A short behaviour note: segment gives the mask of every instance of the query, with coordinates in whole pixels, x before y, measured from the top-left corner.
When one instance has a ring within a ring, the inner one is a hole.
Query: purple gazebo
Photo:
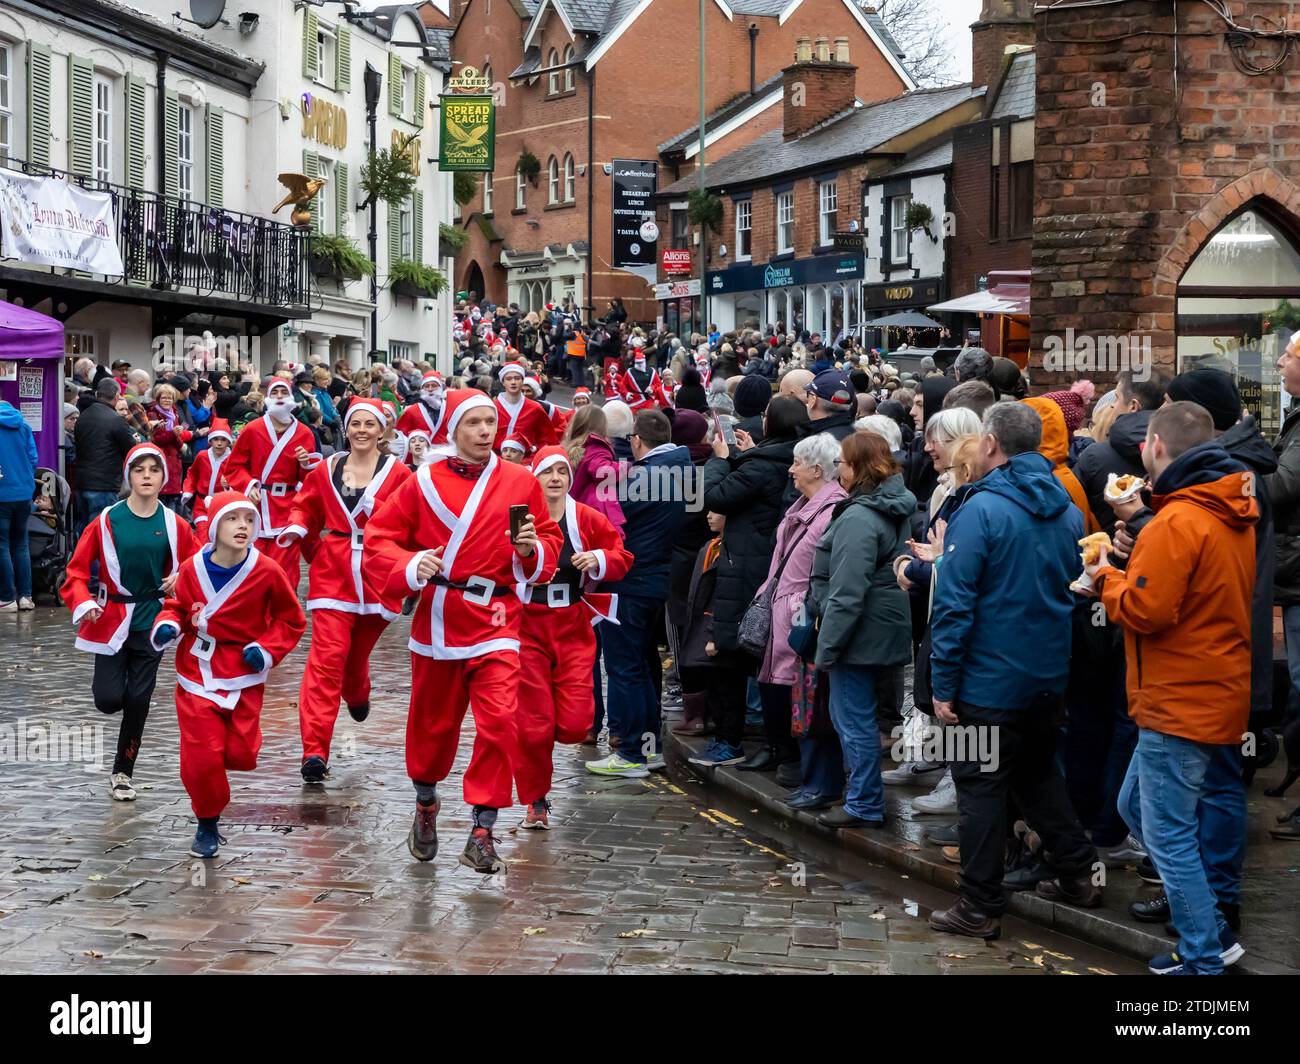
[[[6,302],[0,302],[0,398],[7,401],[19,410],[33,430],[40,466],[59,471],[59,449],[62,442],[62,382],[61,361],[64,356],[64,327],[60,322],[43,314]]]

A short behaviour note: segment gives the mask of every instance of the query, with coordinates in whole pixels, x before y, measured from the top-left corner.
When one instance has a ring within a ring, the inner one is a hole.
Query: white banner
[[[4,256],[28,263],[74,269],[109,276],[123,276],[124,268],[118,245],[111,196],[105,192],[88,191],[59,178],[30,176],[0,167],[0,243]]]

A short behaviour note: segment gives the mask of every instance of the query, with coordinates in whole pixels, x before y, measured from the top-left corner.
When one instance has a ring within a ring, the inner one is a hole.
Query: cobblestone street
[[[6,728],[0,815],[0,970],[7,973],[382,972],[419,973],[547,972],[1126,973],[1141,970],[1134,962],[1010,919],[1001,941],[988,945],[930,932],[924,918],[949,896],[815,840],[783,838],[779,825],[745,806],[712,807],[681,769],[643,781],[601,781],[581,771],[582,749],[559,749],[551,833],[517,832],[518,809],[503,811],[498,827],[509,873],[484,879],[455,862],[469,824],[458,790],[464,756],[443,790],[442,851],[431,865],[413,862],[404,843],[414,796],[402,768],[408,662],[404,620],[383,636],[372,662],[380,687],[365,725],[340,716],[331,777],[324,788],[305,790],[299,781],[296,688],[307,640],[274,675],[263,715],[264,744],[257,772],[232,775],[233,800],[221,823],[229,842],[211,864],[187,856],[194,823],[179,777],[170,655],[165,659],[135,778],[140,797],[133,805],[110,802],[106,783],[118,721],[99,717],[89,698],[91,658],[73,650],[66,612],[43,606],[34,613],[0,618],[0,721]],[[15,728],[104,726],[102,764],[51,762],[29,743],[25,761],[13,764]]]

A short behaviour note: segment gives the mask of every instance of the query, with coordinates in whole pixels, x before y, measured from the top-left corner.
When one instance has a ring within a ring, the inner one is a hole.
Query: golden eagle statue
[[[288,190],[288,194],[277,204],[271,213],[276,213],[285,206],[293,202],[294,208],[291,218],[294,225],[308,225],[311,220],[310,204],[327,182],[326,178],[309,178],[305,175],[296,173],[280,173],[278,177],[279,182]]]

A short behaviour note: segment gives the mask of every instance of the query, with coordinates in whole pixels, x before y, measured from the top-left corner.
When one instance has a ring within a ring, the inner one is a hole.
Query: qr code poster
[[[19,370],[18,378],[19,392],[19,399],[26,398],[38,399],[42,397],[44,372],[42,367],[24,367]]]

